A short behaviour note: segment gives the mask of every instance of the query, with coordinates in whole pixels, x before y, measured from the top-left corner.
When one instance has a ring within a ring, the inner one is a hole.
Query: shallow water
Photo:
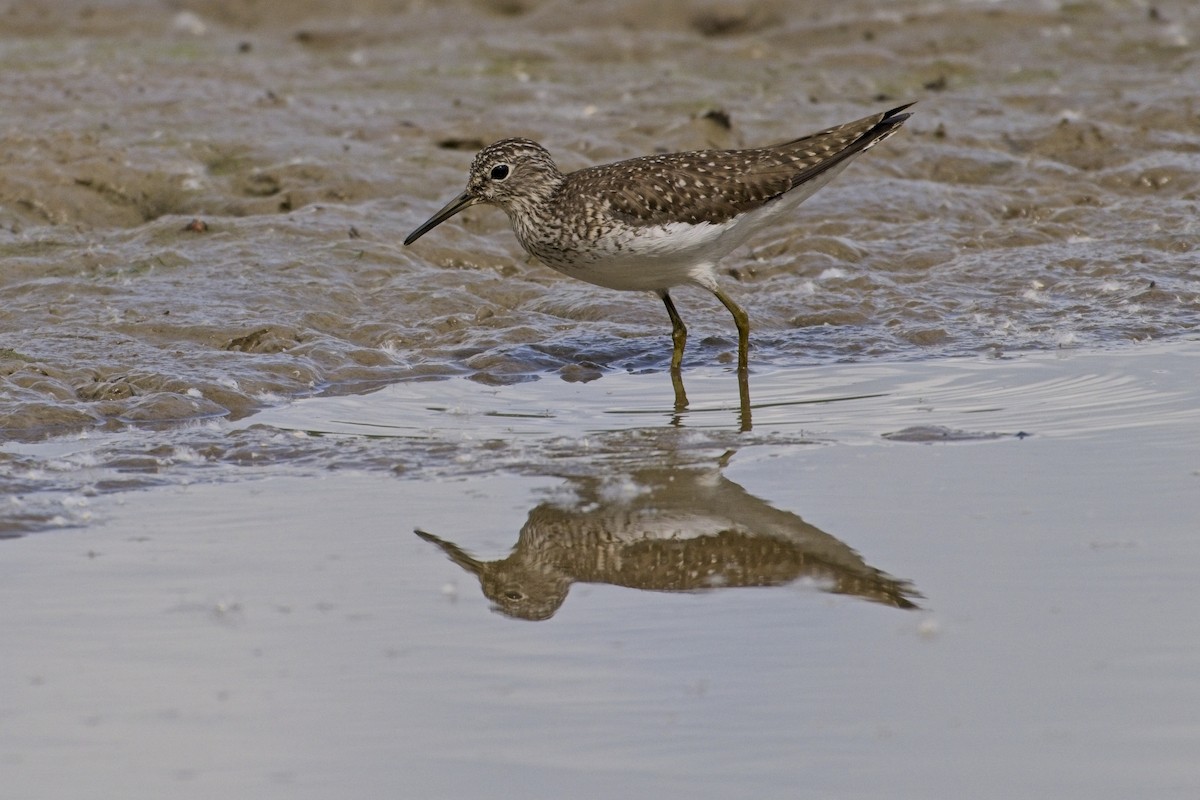
[[[94,791],[125,797],[511,796],[514,784],[530,795],[704,797],[811,795],[851,797],[1194,797],[1197,789],[1195,597],[1197,497],[1200,141],[1200,14],[1190,4],[1109,2],[706,4],[465,2],[405,7],[365,0],[329,12],[322,4],[11,4],[0,15],[0,432],[1,631],[14,684],[0,698],[0,767],[8,790],[33,799]],[[657,299],[574,283],[523,257],[499,211],[473,208],[406,249],[398,241],[461,188],[474,149],[509,134],[542,140],[568,169],[657,151],[778,141],[916,99],[913,119],[800,208],[794,221],[727,258],[729,292],[752,313],[752,371],[744,388],[730,369],[736,343],[726,311],[698,290],[675,298],[692,331],[681,388],[669,379],[669,325]]]
[[[587,387],[554,381],[490,388],[465,379],[401,384],[364,397],[313,398],[245,421],[174,430],[159,456],[121,467],[137,446],[123,435],[18,445],[16,452],[78,469],[168,484],[154,491],[70,495],[61,512],[87,515],[87,532],[31,535],[5,544],[2,629],[14,683],[4,695],[0,732],[7,787],[22,797],[60,796],[83,784],[108,795],[318,797],[342,793],[510,797],[516,784],[539,796],[771,797],[801,784],[820,797],[929,796],[1190,797],[1200,783],[1192,711],[1199,696],[1194,580],[1200,473],[1195,341],[1128,352],[882,365],[838,365],[786,374],[800,396],[779,395],[766,375],[751,432],[740,432],[739,403],[721,399],[731,376],[714,372],[690,383],[695,408],[678,415],[667,387],[656,397],[648,376],[617,376]]]

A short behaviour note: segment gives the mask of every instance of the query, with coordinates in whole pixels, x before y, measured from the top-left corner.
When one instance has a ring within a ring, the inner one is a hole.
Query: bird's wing
[[[709,150],[650,156],[581,170],[567,175],[568,196],[593,198],[606,203],[608,212],[635,226],[656,225],[674,221],[722,223],[741,213],[757,208],[857,155],[893,133],[910,115],[900,113],[907,105],[770,147],[741,150]]]

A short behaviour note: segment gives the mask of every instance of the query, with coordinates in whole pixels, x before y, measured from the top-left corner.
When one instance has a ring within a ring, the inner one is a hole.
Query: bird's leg
[[[681,368],[682,361],[687,335],[687,330],[666,289],[658,293],[666,308],[672,323],[673,354],[671,360],[671,372],[678,372]]]
[[[747,372],[748,365],[749,319],[747,313],[718,287],[710,289],[718,300],[729,310],[733,317],[738,331],[738,368],[739,372]]]

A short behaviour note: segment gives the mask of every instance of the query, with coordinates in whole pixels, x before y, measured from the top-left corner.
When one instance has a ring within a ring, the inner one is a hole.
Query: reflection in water
[[[748,375],[746,371],[739,370],[737,374],[738,378],[739,404],[738,417],[738,430],[743,433],[750,432],[753,427]],[[674,408],[675,414],[673,424],[678,425],[682,422],[683,414],[687,411],[689,403],[680,370],[671,370],[671,377],[675,398]]]
[[[488,562],[477,560],[457,545],[418,529],[416,535],[439,546],[453,561],[478,578],[484,593],[501,613],[516,618],[545,621],[559,609],[574,582],[602,583],[654,591],[701,591],[727,587],[778,586],[803,578],[815,579],[825,591],[851,595],[900,608],[916,608],[913,599],[921,597],[907,581],[895,579],[869,565],[850,547],[791,513],[775,509],[711,468],[657,468],[633,471],[618,482],[591,477],[570,479],[576,494],[571,503],[545,502],[532,509],[511,553],[503,559]]]

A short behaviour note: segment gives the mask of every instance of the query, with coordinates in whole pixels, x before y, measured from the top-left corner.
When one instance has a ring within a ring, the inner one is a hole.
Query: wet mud
[[[474,148],[504,135],[528,135],[546,144],[566,169],[662,150],[747,145],[795,136],[903,101],[918,100],[910,125],[801,207],[794,222],[766,234],[726,260],[731,292],[751,311],[754,366],[1120,345],[1193,333],[1200,318],[1195,207],[1200,194],[1200,120],[1195,9],[1110,2],[923,5],[745,3],[658,6],[644,3],[458,3],[405,7],[367,1],[334,16],[320,4],[191,3],[185,12],[154,4],[11,4],[4,13],[5,122],[0,136],[0,429],[20,439],[93,428],[245,416],[281,400],[318,393],[357,392],[398,380],[458,375],[495,385],[547,377],[587,381],[615,371],[666,371],[668,326],[653,298],[574,284],[524,257],[499,212],[479,208],[406,250],[397,241],[461,186]],[[701,293],[682,292],[678,304],[694,330],[692,364],[727,364],[735,339],[720,309]]]

